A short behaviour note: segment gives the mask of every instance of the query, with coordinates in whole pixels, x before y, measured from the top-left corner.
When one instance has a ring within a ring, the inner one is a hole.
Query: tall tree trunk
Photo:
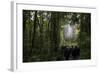
[[[32,48],[35,48],[35,42],[36,32],[37,20],[37,11],[35,11],[34,19],[33,24],[34,29],[33,27],[33,33],[32,44]]]

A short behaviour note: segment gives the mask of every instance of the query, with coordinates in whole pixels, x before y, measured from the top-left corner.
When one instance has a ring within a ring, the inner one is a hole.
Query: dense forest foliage
[[[68,60],[75,60],[86,59],[90,59],[91,57],[91,14],[89,13],[85,13],[67,12],[49,11],[31,10],[23,10],[23,62],[28,62],[45,61],[51,61]],[[70,52],[69,50],[70,48]]]

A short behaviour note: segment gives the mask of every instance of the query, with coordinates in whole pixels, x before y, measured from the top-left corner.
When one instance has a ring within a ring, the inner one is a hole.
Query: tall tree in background
[[[85,14],[81,14],[81,19],[80,32],[79,38],[80,42],[79,40],[79,45],[81,49],[79,50],[81,50],[80,53],[80,58],[83,59],[90,59],[91,57],[91,14],[87,14],[83,13]]]

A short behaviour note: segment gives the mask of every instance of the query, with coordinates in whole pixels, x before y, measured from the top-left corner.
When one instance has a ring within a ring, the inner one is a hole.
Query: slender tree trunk
[[[32,48],[36,47],[35,46],[35,43],[36,31],[37,19],[37,11],[35,11],[34,20],[33,25],[34,29],[33,27],[33,33],[32,44]]]

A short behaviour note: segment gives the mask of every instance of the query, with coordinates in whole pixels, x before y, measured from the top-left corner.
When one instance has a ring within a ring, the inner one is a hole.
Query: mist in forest
[[[62,12],[50,11],[32,10],[23,10],[23,45],[23,62],[34,62],[51,61],[60,61],[77,60],[91,59],[91,15],[90,13],[72,12]]]

